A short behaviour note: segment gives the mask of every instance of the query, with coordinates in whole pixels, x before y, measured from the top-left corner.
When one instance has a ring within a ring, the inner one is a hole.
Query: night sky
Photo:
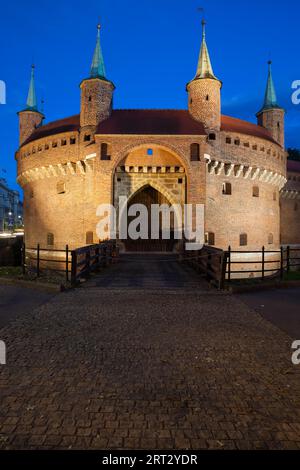
[[[300,147],[300,107],[291,103],[291,83],[300,78],[299,26],[300,3],[289,0],[280,3],[269,0],[226,0],[110,0],[77,2],[68,0],[56,1],[15,0],[10,2],[1,2],[0,23],[1,57],[0,79],[7,83],[7,105],[0,105],[0,176],[5,177],[11,186],[16,187],[16,169],[14,153],[18,145],[18,122],[16,113],[25,106],[28,89],[32,60],[36,65],[36,82],[38,99],[44,98],[46,122],[79,113],[79,82],[88,75],[96,38],[96,25],[100,18],[102,26],[101,39],[108,80],[112,80],[117,87],[114,98],[114,108],[170,108],[181,109],[187,107],[186,83],[195,76],[201,38],[201,16],[196,8],[204,6],[206,11],[208,45],[215,74],[223,81],[222,108],[223,113],[255,122],[255,114],[262,105],[267,75],[267,61],[271,57],[273,61],[273,73],[279,104],[287,110],[287,146]]]

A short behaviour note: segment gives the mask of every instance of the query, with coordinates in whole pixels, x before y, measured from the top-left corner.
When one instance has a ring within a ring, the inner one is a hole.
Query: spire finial
[[[31,68],[31,77],[30,81],[29,90],[26,103],[26,109],[28,110],[37,111],[37,103],[35,87],[35,67],[34,63],[32,63]]]
[[[100,43],[100,33],[101,25],[99,22],[97,25],[97,34],[96,47],[94,52],[92,64],[91,68],[91,72],[90,74],[92,78],[96,78],[96,77],[105,79],[106,77],[104,62]]]
[[[272,72],[272,61],[268,59],[268,76],[263,107],[262,109],[265,110],[275,108],[279,108],[277,101],[277,98],[273,79]]]
[[[208,78],[218,80],[214,74],[210,59],[210,58],[206,41],[206,25],[207,23],[204,17],[204,9],[202,8],[197,9],[203,13],[203,17],[201,22],[202,26],[202,41],[197,70],[195,79],[204,78]]]
[[[202,36],[204,40],[206,36],[206,24],[207,24],[205,19],[204,16],[201,23],[202,25]]]

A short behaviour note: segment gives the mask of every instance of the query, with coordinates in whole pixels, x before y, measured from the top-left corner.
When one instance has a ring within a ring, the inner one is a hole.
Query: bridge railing
[[[24,275],[27,273],[31,272],[38,278],[42,275],[44,271],[51,271],[58,273],[65,274],[65,279],[67,283],[69,280],[70,267],[71,263],[69,246],[67,244],[64,249],[57,249],[43,248],[38,244],[34,247],[27,247],[24,242],[21,249],[22,263],[22,271]]]
[[[67,283],[70,281],[72,286],[76,285],[84,278],[88,278],[91,273],[96,270],[109,265],[115,262],[119,255],[118,247],[114,241],[106,241],[99,243],[79,248],[74,250],[70,250],[67,244],[64,249],[56,249],[42,248],[38,243],[36,247],[28,247],[23,244],[22,249],[22,269],[24,275],[31,270],[38,279],[44,272],[52,271],[56,273],[65,274],[65,279]]]
[[[105,242],[76,249],[71,252],[71,285],[75,286],[79,283],[81,279],[88,279],[91,273],[99,269],[107,266],[117,261],[119,254],[118,248],[115,242],[111,241]]]
[[[220,289],[224,289],[225,285],[225,276],[227,264],[227,258],[226,254],[223,250],[216,248],[208,246],[204,246],[201,250],[193,251],[184,251],[181,257],[182,261],[186,262],[193,267],[206,278],[206,280],[213,283],[216,287]]]
[[[226,251],[205,245],[200,251],[185,251],[182,255],[182,260],[187,262],[203,275],[219,289],[223,289],[233,281],[244,279],[255,279],[263,281],[274,278],[284,279],[285,274],[300,267],[300,249],[288,246],[282,247],[278,250],[267,250],[263,247],[259,250],[245,251],[247,250],[232,250],[230,245]]]

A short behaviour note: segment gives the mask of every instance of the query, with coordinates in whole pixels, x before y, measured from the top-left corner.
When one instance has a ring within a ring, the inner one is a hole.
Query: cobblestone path
[[[181,286],[172,286],[166,281],[165,289],[160,289],[156,281],[146,288],[123,278],[110,290],[104,282],[111,274],[106,273],[90,281],[82,288],[57,295],[47,303],[19,317],[0,331],[0,338],[7,343],[7,366],[0,366],[0,449],[129,449],[133,448],[180,449],[274,449],[300,449],[300,368],[291,364],[291,338],[232,296],[215,294],[195,285],[178,281]],[[129,289],[126,282],[133,284]]]

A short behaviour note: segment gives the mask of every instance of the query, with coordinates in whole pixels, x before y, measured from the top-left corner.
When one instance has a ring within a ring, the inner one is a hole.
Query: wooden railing
[[[263,281],[272,278],[280,278],[282,281],[285,273],[289,273],[292,268],[299,268],[300,264],[300,248],[282,247],[278,250],[267,250],[263,246],[261,250],[252,251],[232,250],[230,245],[226,251],[205,245],[200,251],[185,251],[181,256],[181,260],[187,262],[192,266],[208,280],[220,289],[224,289],[228,284],[237,279],[249,279],[249,276]],[[247,259],[247,255],[255,255],[254,259]]]
[[[186,262],[193,267],[206,278],[206,280],[214,284],[218,289],[224,289],[226,266],[226,256],[223,250],[216,248],[208,246],[204,246],[201,250],[195,251],[184,251],[181,256],[181,261]]]
[[[282,247],[278,250],[266,250],[264,245],[261,250],[252,251],[234,250],[229,246],[227,251],[225,252],[226,262],[226,281],[230,283],[237,275],[248,274],[254,274],[256,279],[264,280],[271,277],[279,277],[282,281],[285,273],[289,273],[292,267],[300,267],[300,256],[293,256],[293,253],[300,254],[300,250],[291,248],[290,246]],[[245,260],[246,256],[250,254],[258,257],[253,260]],[[233,255],[241,255],[240,259],[236,259]],[[233,269],[237,265],[242,269]],[[259,265],[258,269],[252,266],[254,265]],[[249,267],[249,269],[244,269],[243,266]]]
[[[71,272],[71,285],[75,286],[79,283],[81,279],[88,279],[91,273],[99,269],[107,266],[117,261],[119,254],[118,248],[115,242],[111,241],[107,241],[99,244],[83,247],[72,251],[71,254],[72,263]]]
[[[80,281],[80,279],[87,279],[93,271],[109,265],[116,261],[119,255],[116,243],[112,241],[108,241],[97,244],[90,245],[70,251],[68,244],[64,249],[57,249],[41,248],[39,243],[35,248],[27,248],[23,243],[22,250],[22,263],[23,275],[32,268],[37,276],[39,278],[44,270],[65,273],[65,278],[66,282],[71,281],[71,286],[76,286]]]
[[[41,274],[45,266],[45,270],[54,271],[62,273],[65,273],[65,278],[67,283],[69,280],[70,266],[71,262],[70,255],[70,251],[68,245],[66,245],[64,250],[62,249],[57,249],[41,248],[39,243],[34,249],[33,247],[27,248],[25,244],[23,244],[22,249],[22,269],[24,274],[30,269],[34,269],[36,277],[40,277]],[[51,253],[51,258],[47,257],[47,253]]]

